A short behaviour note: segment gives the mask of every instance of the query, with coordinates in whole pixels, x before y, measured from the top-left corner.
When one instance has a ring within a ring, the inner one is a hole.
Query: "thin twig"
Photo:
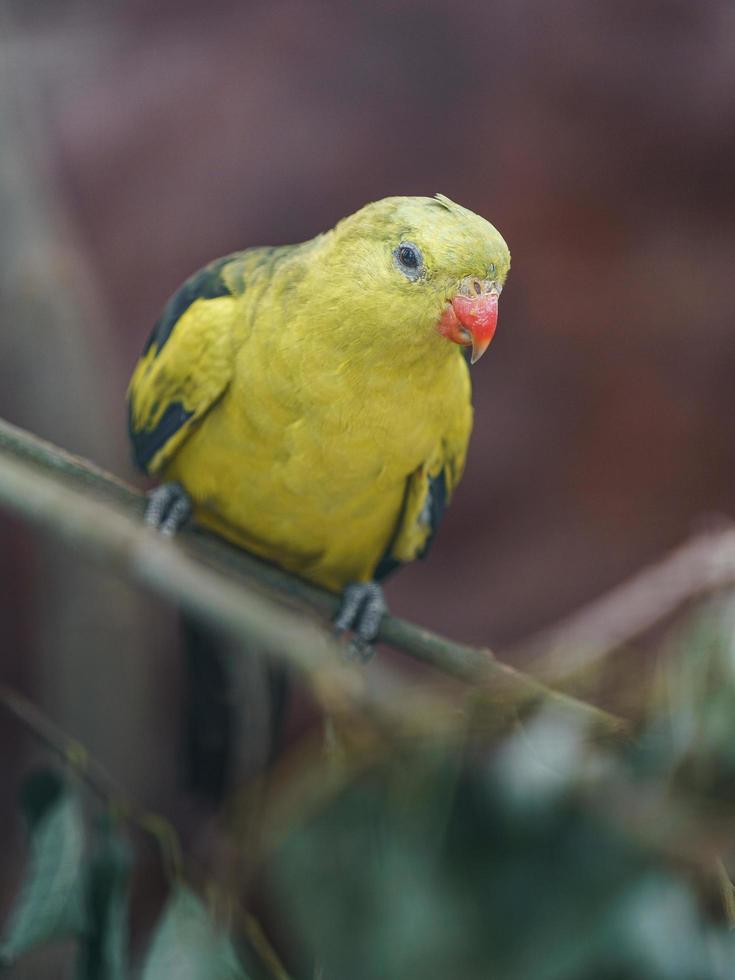
[[[181,849],[177,834],[173,827],[165,818],[145,810],[130,801],[120,786],[101,763],[79,742],[58,726],[30,701],[19,693],[4,685],[0,685],[0,707],[8,712],[29,732],[70,767],[96,797],[118,815],[137,826],[156,840],[161,850],[166,868],[171,877],[180,878],[182,868]]]
[[[269,940],[260,922],[251,913],[243,913],[243,931],[258,955],[261,961],[275,980],[291,980],[281,960]]]
[[[560,683],[577,672],[598,665],[607,657],[669,619],[687,604],[702,597],[735,587],[735,528],[726,527],[697,535],[662,559],[560,623],[519,644],[518,648],[534,662],[534,674]]]
[[[0,420],[0,505],[58,536],[228,633],[285,660],[302,672],[323,704],[335,714],[356,707],[400,730],[434,730],[465,725],[448,699],[407,684],[396,672],[374,662],[367,671],[359,671],[345,664],[341,648],[323,627],[303,615],[303,607],[331,616],[338,598],[251,556],[200,530],[184,531],[174,543],[152,532],[139,521],[144,507],[144,495],[89,463]],[[623,721],[584,702],[552,690],[530,677],[494,659],[490,651],[459,644],[394,617],[386,618],[379,639],[410,655],[478,688],[478,706],[521,712],[547,698],[580,715],[595,733],[619,735],[627,728]],[[298,610],[284,607],[284,598],[298,604]]]
[[[101,763],[89,755],[85,747],[56,725],[30,701],[15,691],[4,685],[0,685],[0,705],[43,744],[62,759],[70,764],[91,790],[102,802],[115,806],[122,806],[127,809],[123,791]]]

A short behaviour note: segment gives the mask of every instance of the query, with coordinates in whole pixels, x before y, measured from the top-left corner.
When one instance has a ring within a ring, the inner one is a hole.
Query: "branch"
[[[341,645],[321,626],[303,614],[304,607],[327,617],[336,611],[337,597],[259,560],[200,530],[183,531],[174,543],[150,531],[140,520],[145,506],[143,494],[99,468],[0,420],[0,505],[94,557],[229,634],[286,661],[303,673],[321,704],[334,713],[356,708],[394,729],[415,731],[459,730],[467,723],[458,717],[456,702],[408,683],[384,664],[375,663],[362,672],[345,663]],[[547,699],[574,713],[597,734],[618,736],[626,730],[625,722],[586,703],[550,689],[538,681],[495,660],[490,651],[459,644],[394,617],[386,617],[378,639],[477,688],[476,709],[489,720],[501,711],[524,711]]]
[[[36,465],[45,472],[59,474],[81,490],[89,490],[105,500],[121,505],[134,514],[142,516],[145,508],[145,497],[141,492],[99,467],[0,419],[0,461],[7,456]],[[179,541],[187,544],[193,555],[224,570],[251,585],[254,581],[270,592],[293,599],[322,616],[331,618],[337,611],[338,599],[335,595],[285,572],[197,528],[180,532]],[[384,618],[378,640],[457,678],[472,682],[481,680],[492,654],[489,649],[472,647],[458,643],[389,615]],[[13,502],[6,500],[6,506],[13,508]]]
[[[63,760],[71,764],[93,793],[103,802],[127,810],[128,806],[124,801],[123,791],[103,766],[95,759],[91,757],[84,746],[67,734],[38,709],[32,702],[5,685],[0,685],[0,705],[43,744]]]
[[[735,587],[735,528],[726,525],[723,529],[709,531],[694,537],[662,559],[560,623],[522,643],[519,648],[532,657],[536,672],[559,683],[581,670],[595,666],[608,656],[670,618],[690,602]]]
[[[113,811],[134,824],[156,839],[161,850],[165,866],[172,877],[180,877],[182,866],[181,849],[176,831],[166,819],[143,809],[130,801],[125,795],[122,789],[101,763],[89,753],[86,747],[73,738],[53,722],[30,701],[7,686],[0,684],[0,706],[10,714],[32,735],[69,765],[95,796]]]

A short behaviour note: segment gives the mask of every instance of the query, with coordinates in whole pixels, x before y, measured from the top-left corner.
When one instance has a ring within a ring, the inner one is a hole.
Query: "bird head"
[[[349,275],[352,310],[346,322],[352,338],[358,323],[363,331],[369,326],[375,333],[411,350],[447,350],[446,342],[472,348],[471,360],[474,364],[488,348],[497,327],[498,301],[510,267],[510,252],[501,235],[488,221],[441,195],[434,197],[393,197],[374,202],[340,222],[329,236],[325,262],[339,264],[339,276]]]

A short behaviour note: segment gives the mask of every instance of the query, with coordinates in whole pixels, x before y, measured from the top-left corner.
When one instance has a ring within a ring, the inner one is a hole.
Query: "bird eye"
[[[396,263],[401,271],[410,279],[414,280],[419,276],[423,268],[423,259],[420,249],[413,243],[404,241],[399,244],[394,251],[394,256]]]
[[[399,259],[405,267],[414,269],[419,265],[419,259],[416,251],[413,246],[404,245],[399,248]]]
[[[495,263],[491,263],[489,267],[489,275],[494,276],[496,272],[496,267]]]

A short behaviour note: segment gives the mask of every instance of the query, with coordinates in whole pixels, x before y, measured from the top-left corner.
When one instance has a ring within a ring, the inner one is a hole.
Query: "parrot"
[[[463,471],[473,420],[468,360],[474,365],[487,349],[496,330],[499,298],[510,268],[510,250],[500,233],[486,219],[438,193],[435,197],[395,196],[369,203],[325,232],[301,244],[249,248],[213,261],[187,279],[166,304],[134,369],[128,391],[129,429],[135,462],[146,474],[163,480],[149,494],[145,521],[166,535],[174,535],[190,518],[234,544],[342,597],[333,627],[340,634],[351,632],[360,649],[370,651],[387,608],[381,583],[390,572],[427,553]]]

